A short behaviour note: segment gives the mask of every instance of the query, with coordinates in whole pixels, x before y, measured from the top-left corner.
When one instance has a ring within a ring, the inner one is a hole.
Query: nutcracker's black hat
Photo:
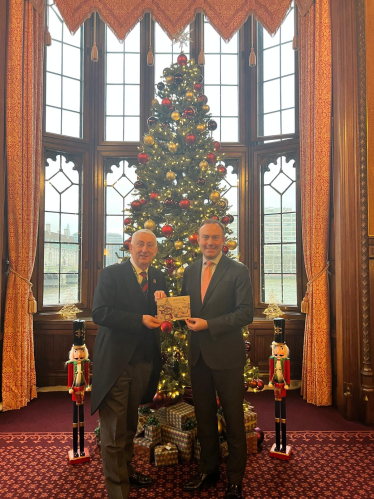
[[[274,326],[274,339],[275,343],[285,343],[285,319],[283,318],[276,318],[273,320]]]
[[[83,320],[74,320],[73,323],[73,345],[76,346],[84,346],[85,344],[85,321]]]

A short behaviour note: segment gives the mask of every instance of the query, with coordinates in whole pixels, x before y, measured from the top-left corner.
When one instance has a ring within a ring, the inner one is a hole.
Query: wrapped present
[[[135,436],[136,437],[144,436],[144,430],[145,432],[144,426],[140,421],[139,419],[138,422],[136,431]]]
[[[200,460],[201,449],[201,445],[199,440],[196,438],[194,441],[194,459],[199,460]]]
[[[245,411],[244,413],[244,417],[245,429],[246,433],[247,433],[254,430],[254,429],[257,425],[257,413],[256,413],[252,411]]]
[[[197,433],[197,428],[187,431],[178,430],[178,429],[171,426],[167,425],[161,423],[161,441],[163,445],[170,442],[176,445],[178,449],[180,456],[182,460],[188,460],[192,459],[193,443]]]
[[[168,443],[164,445],[159,445],[155,447],[154,453],[155,461],[156,466],[164,466],[169,465],[178,464],[178,451],[177,446],[171,443]]]
[[[255,431],[251,431],[248,433],[246,433],[247,454],[247,455],[257,453],[257,434]]]
[[[228,445],[227,441],[220,439],[220,457],[222,458],[226,458],[228,455],[229,454]]]
[[[157,444],[157,443],[151,441],[143,437],[137,437],[139,438],[134,438],[134,455],[143,459],[144,460],[148,461],[152,461],[154,457],[154,450]]]
[[[183,425],[188,418],[195,419],[195,412],[193,407],[185,402],[182,402],[175,405],[166,408],[166,414],[167,424],[176,428],[183,431]]]
[[[144,428],[145,432],[144,434],[145,438],[153,442],[154,443],[160,443],[161,441],[161,426],[159,423],[157,426],[147,425]]]

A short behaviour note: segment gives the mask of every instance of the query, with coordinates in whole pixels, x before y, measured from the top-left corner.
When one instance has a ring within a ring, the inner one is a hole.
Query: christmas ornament
[[[206,95],[203,94],[198,97],[198,101],[202,103],[204,105],[206,105],[208,101],[208,99]]]
[[[214,153],[210,152],[207,155],[207,161],[212,164],[216,162],[216,155]]]
[[[198,124],[196,128],[197,128],[197,131],[201,133],[205,131],[205,125],[203,124]]]
[[[152,231],[152,232],[154,231],[156,227],[156,223],[153,220],[149,219],[144,224],[144,228]]]
[[[183,277],[184,271],[185,271],[184,267],[179,267],[176,271],[176,277],[180,277],[179,278]]]
[[[257,381],[254,379],[253,379],[249,382],[249,386],[253,389],[257,388]]]
[[[225,245],[223,245],[222,250],[224,254],[227,254],[229,250],[229,248]]]
[[[215,220],[219,220],[219,217],[217,215],[213,215],[212,217],[211,215],[211,219]]]
[[[168,225],[164,225],[161,230],[163,236],[168,237],[172,235],[173,233],[173,227],[171,225],[167,224]]]
[[[219,142],[218,141],[214,141],[213,143],[214,147],[214,150],[217,151],[219,150],[221,146]]]
[[[204,178],[200,178],[197,180],[197,184],[203,186],[204,186],[206,182]]]
[[[224,165],[220,164],[217,167],[217,171],[223,175],[226,175],[227,171],[226,167]]]
[[[210,200],[215,203],[220,199],[220,195],[219,191],[212,191],[209,195]]]
[[[158,100],[155,98],[151,101],[151,105],[153,105],[153,106],[157,104],[158,104]]]
[[[167,257],[164,261],[166,267],[169,268],[174,267],[175,259],[171,257]]]
[[[183,112],[184,116],[187,117],[192,117],[195,113],[195,111],[193,107],[187,107]]]
[[[176,176],[174,172],[170,171],[169,170],[166,174],[166,178],[168,181],[172,181],[175,180]]]
[[[176,144],[172,142],[171,141],[168,145],[168,149],[172,154],[176,153],[178,148],[178,144]]]
[[[130,239],[125,240],[123,244],[123,247],[125,251],[129,251],[130,245],[132,238],[128,238]]]
[[[230,251],[231,251],[235,250],[237,246],[237,242],[235,240],[231,239],[230,239],[226,241],[226,244]]]
[[[143,205],[145,205],[147,203],[146,199],[142,198],[140,200],[140,204]]]
[[[262,430],[258,427],[254,428],[254,430],[257,434],[257,446],[260,446],[262,443],[264,439],[264,434],[263,430]]]
[[[187,144],[190,145],[194,145],[196,142],[196,136],[193,134],[188,134],[185,139]]]
[[[194,98],[194,93],[191,91],[187,91],[185,94],[185,98],[190,101]]]
[[[164,333],[170,333],[172,331],[173,327],[172,323],[168,321],[164,321],[161,325],[161,331]]]
[[[176,250],[181,250],[183,247],[183,242],[179,240],[177,240],[176,242],[175,240],[174,246]]]
[[[244,392],[247,392],[249,387],[249,384],[246,382],[244,382]]]
[[[201,170],[206,170],[208,167],[209,166],[207,161],[203,160],[199,163],[199,168],[200,166]]]
[[[146,164],[149,160],[149,155],[143,152],[138,154],[138,159],[139,163],[144,164]]]
[[[172,106],[172,103],[170,99],[166,97],[167,98],[162,99],[161,104],[166,107],[169,108]]]
[[[263,380],[259,379],[257,381],[257,390],[261,391],[264,387],[264,383]]]
[[[168,208],[170,208],[174,206],[174,201],[173,199],[169,197],[170,198],[165,198],[164,202],[164,206]]]
[[[155,126],[158,122],[158,118],[157,118],[153,116],[152,116],[148,118],[147,123],[149,127],[151,127]]]
[[[165,86],[163,82],[159,82],[158,84],[157,82],[157,89],[161,91],[162,90],[166,87]]]
[[[209,120],[207,126],[208,130],[213,131],[217,129],[217,125],[216,121],[212,120]]]
[[[174,358],[179,361],[180,361],[182,357],[182,353],[179,351],[175,351],[173,354]]]
[[[221,435],[222,435],[222,434],[224,430],[222,422],[219,418],[217,421],[218,421],[218,434]]]
[[[150,146],[154,145],[154,137],[151,135],[145,135],[143,140],[145,145]]]
[[[127,217],[124,219],[124,225],[126,225],[126,226],[131,224],[131,218]]]
[[[189,209],[191,204],[190,200],[186,198],[184,199],[182,199],[179,204],[182,209],[185,210]]]
[[[143,182],[139,180],[135,182],[134,185],[135,189],[145,188],[143,187],[145,187]]]
[[[163,402],[165,400],[165,396],[164,392],[158,391],[157,391],[153,399],[153,402],[158,404]]]
[[[231,224],[234,220],[234,216],[233,216],[230,214],[226,216],[230,217],[229,218],[229,223]]]
[[[221,407],[221,405],[219,397],[218,396],[216,397],[217,409],[220,409]]]
[[[182,83],[184,78],[182,74],[178,73],[177,72],[174,76],[174,82],[178,85]]]
[[[248,354],[251,350],[251,343],[249,341],[245,341],[245,345],[246,353]]]
[[[195,83],[194,86],[194,90],[198,92],[201,91],[202,86],[201,83]]]
[[[180,115],[178,111],[174,111],[171,113],[171,117],[174,121],[178,121],[180,119]]]
[[[219,207],[225,209],[223,208],[227,208],[228,204],[228,202],[226,198],[221,198],[218,203],[218,205]]]
[[[229,223],[229,218],[226,216],[225,216],[221,218],[221,223],[225,225],[228,225]]]
[[[173,76],[170,75],[166,77],[165,80],[168,85],[171,85],[172,84],[174,80]]]
[[[177,63],[181,66],[185,66],[187,64],[187,60],[188,60],[186,55],[182,53],[182,54],[179,55],[177,59]]]
[[[135,200],[131,203],[131,207],[133,211],[139,211],[141,208],[141,204],[139,200]]]
[[[172,276],[175,270],[175,269],[174,265],[173,267],[168,268],[168,275],[171,276]]]
[[[152,191],[154,192],[151,192],[149,196],[152,201],[153,199],[153,201],[158,199],[159,197],[159,193],[156,191]]]
[[[195,246],[196,245],[198,244],[198,234],[196,233],[194,233],[188,237],[190,244]]]
[[[210,107],[207,105],[203,105],[202,108],[203,112],[208,113],[210,111]]]

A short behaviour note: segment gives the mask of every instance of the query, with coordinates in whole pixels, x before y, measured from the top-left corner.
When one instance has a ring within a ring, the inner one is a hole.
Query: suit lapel
[[[128,259],[123,265],[124,282],[127,289],[128,295],[132,298],[132,302],[135,308],[140,311],[142,307],[146,302],[144,294],[141,289],[134,272],[131,263]]]
[[[226,272],[228,268],[230,261],[228,258],[223,255],[222,256],[214,272],[206,292],[202,306],[204,306],[209,299],[213,292],[216,286]],[[201,290],[201,280],[199,289]],[[200,295],[201,297],[201,292]]]

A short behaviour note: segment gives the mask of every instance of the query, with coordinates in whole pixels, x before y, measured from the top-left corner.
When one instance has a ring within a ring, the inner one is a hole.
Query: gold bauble
[[[174,121],[178,121],[180,119],[180,115],[178,111],[174,111],[171,113],[171,117]]]
[[[197,131],[202,132],[206,131],[205,130],[205,125],[203,124],[198,124],[197,127]]]
[[[181,250],[183,247],[183,242],[179,240],[175,241],[174,245],[176,250]]]
[[[166,178],[168,181],[172,181],[175,180],[176,176],[174,172],[172,171],[168,171],[166,174]]]
[[[208,167],[209,166],[207,161],[204,160],[199,163],[199,168],[200,166],[201,170],[206,170]]]
[[[180,339],[180,340],[184,340],[186,339],[186,335],[180,331],[176,330],[174,333],[174,337]]]
[[[154,137],[151,135],[145,135],[143,141],[145,145],[150,146],[154,145]]]
[[[178,277],[182,277],[184,273],[184,269],[185,271],[184,267],[179,267],[175,272],[176,276]]]
[[[185,94],[186,99],[190,101],[191,100],[194,98],[194,93],[191,91],[187,91]]]
[[[229,204],[227,199],[225,198],[221,198],[218,203],[218,206],[222,208],[227,208],[228,204]]]
[[[204,105],[203,104],[202,109],[205,113],[208,113],[210,109],[209,105]]]
[[[168,85],[171,85],[173,83],[174,79],[174,77],[170,75],[166,77],[165,80]]]
[[[172,153],[176,153],[178,148],[178,144],[176,144],[172,142],[171,141],[168,145],[168,150]]]
[[[209,196],[210,200],[213,202],[217,202],[220,198],[220,193],[217,191],[212,191]]]
[[[155,97],[151,102],[152,105],[156,105],[158,102],[158,101]]]
[[[228,241],[227,239],[226,245],[229,249],[230,250],[235,250],[237,246],[237,242],[235,240],[231,239],[229,239]]]
[[[147,229],[152,231],[152,232],[154,231],[156,227],[156,223],[153,220],[149,219],[144,224],[144,229]]]
[[[218,434],[221,435],[222,435],[224,429],[223,426],[222,422],[219,418],[217,422],[218,426]]]

